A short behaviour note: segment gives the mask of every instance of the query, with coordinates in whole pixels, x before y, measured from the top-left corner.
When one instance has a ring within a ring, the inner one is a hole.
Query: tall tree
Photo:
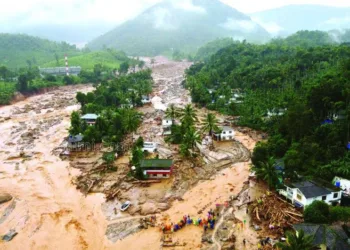
[[[261,179],[267,182],[269,188],[275,188],[278,182],[278,176],[276,172],[275,165],[275,159],[272,157],[270,157],[266,162],[262,162],[258,165],[260,166],[255,166],[252,168],[254,172],[255,171],[257,178]]]
[[[198,121],[197,117],[196,112],[191,104],[187,104],[183,110],[182,110],[180,115],[182,124],[186,127],[190,127],[190,126],[194,125],[195,121]]]
[[[190,149],[194,149],[196,143],[199,143],[201,139],[199,134],[195,129],[194,127],[189,127],[191,128],[188,128],[184,136],[184,142]]]
[[[129,69],[129,63],[127,62],[122,62],[124,63],[120,64],[119,71],[120,74],[127,74]]]
[[[179,111],[175,106],[174,104],[170,104],[168,108],[166,109],[165,113],[165,117],[171,119],[173,124],[175,124],[175,120],[179,115]]]
[[[287,232],[287,239],[286,243],[280,243],[282,242],[277,243],[277,245],[278,249],[285,250],[302,250],[300,249],[306,250],[310,250],[319,249],[313,244],[313,240],[314,240],[312,235],[305,235],[304,231],[302,230],[300,231],[295,232],[297,233]]]
[[[203,131],[208,132],[210,136],[214,133],[212,132],[215,131],[219,130],[218,124],[218,120],[214,114],[212,113],[208,113],[203,123],[202,128]]]
[[[71,126],[69,130],[69,133],[72,135],[77,135],[82,132],[81,129],[82,123],[80,118],[80,114],[78,112],[74,111],[71,115]]]

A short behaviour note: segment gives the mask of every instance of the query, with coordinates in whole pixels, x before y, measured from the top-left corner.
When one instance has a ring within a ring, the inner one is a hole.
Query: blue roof
[[[81,119],[96,120],[98,117],[98,115],[94,114],[85,114],[85,115],[81,117]]]

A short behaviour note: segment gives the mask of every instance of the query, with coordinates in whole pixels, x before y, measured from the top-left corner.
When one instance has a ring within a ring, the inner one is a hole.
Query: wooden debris
[[[254,224],[259,225],[262,229],[261,233],[264,234],[273,235],[277,237],[284,235],[284,228],[290,228],[294,224],[303,222],[303,215],[294,207],[289,203],[279,197],[275,193],[270,195],[265,195],[259,199],[253,202],[250,206],[253,214],[252,219]]]

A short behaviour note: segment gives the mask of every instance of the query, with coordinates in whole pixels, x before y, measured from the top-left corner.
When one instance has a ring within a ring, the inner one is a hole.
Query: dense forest
[[[186,87],[190,89],[193,100],[198,105],[237,116],[238,124],[269,132],[269,142],[259,144],[254,151],[253,162],[256,167],[260,167],[262,162],[270,162],[270,157],[277,159],[283,158],[287,175],[295,178],[295,172],[308,176],[317,176],[325,178],[333,178],[335,174],[350,178],[350,156],[347,147],[349,141],[350,125],[350,48],[347,44],[339,45],[321,45],[317,39],[313,44],[308,43],[313,39],[291,43],[294,39],[288,38],[278,43],[274,41],[265,45],[255,45],[244,42],[233,44],[220,50],[205,63],[201,62],[194,64],[187,72]],[[301,32],[299,38],[309,34],[313,37],[321,33]]]

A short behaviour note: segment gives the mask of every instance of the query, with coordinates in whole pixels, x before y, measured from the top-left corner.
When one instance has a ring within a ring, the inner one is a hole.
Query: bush
[[[307,205],[304,211],[304,218],[305,222],[314,223],[328,223],[329,221],[329,207],[325,202],[321,201],[313,201],[308,207]]]
[[[345,207],[338,206],[334,207],[330,207],[330,221],[333,222],[340,221],[344,222],[348,222],[350,219],[350,207]]]

